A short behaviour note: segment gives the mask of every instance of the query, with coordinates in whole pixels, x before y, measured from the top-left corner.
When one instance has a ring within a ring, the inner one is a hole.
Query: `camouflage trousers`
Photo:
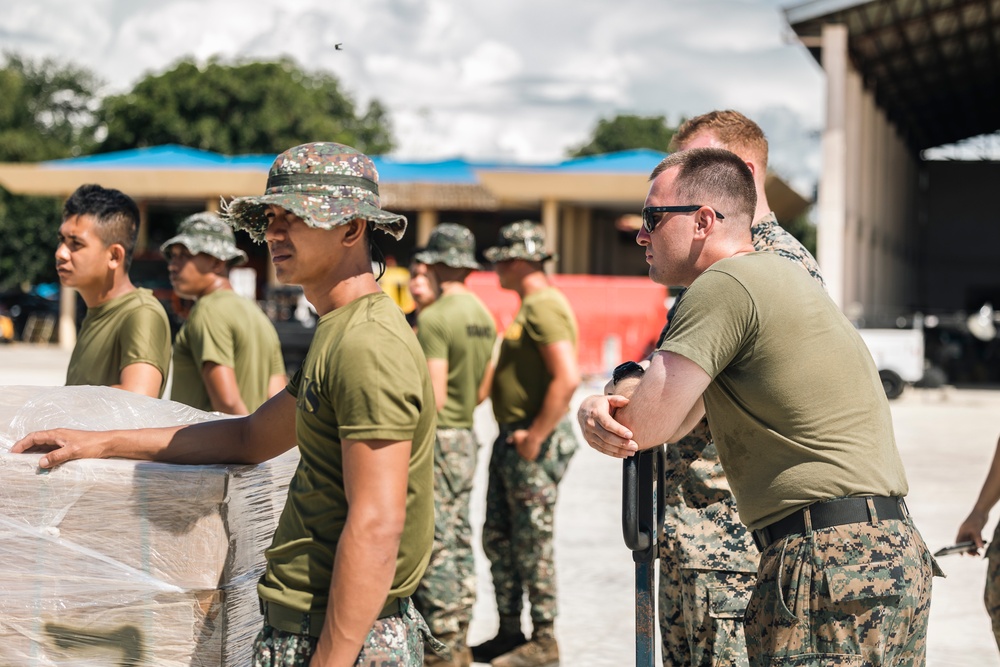
[[[743,623],[746,609],[755,583],[759,553],[747,529],[740,521],[736,505],[708,430],[696,430],[667,450],[667,477],[680,479],[680,485],[668,487],[663,529],[659,552],[658,610],[664,667],[687,665],[698,667],[746,667],[748,663]]]
[[[523,604],[523,593],[527,590],[531,618],[534,624],[553,622],[557,614],[555,565],[554,558],[554,513],[557,497],[557,488],[578,445],[568,419],[563,419],[543,445],[537,461],[526,461],[506,440],[512,430],[503,428],[494,444],[489,465],[489,478],[486,501],[486,517],[483,529],[483,548],[490,563],[498,610],[501,617],[520,617]]]
[[[427,621],[432,633],[438,636],[457,634],[463,644],[451,648],[464,649],[464,638],[472,617],[472,610],[476,596],[476,580],[469,513],[469,505],[477,461],[478,445],[472,429],[439,428],[436,432],[434,467],[435,483],[435,526],[433,547],[428,567],[413,597],[414,602]]]
[[[657,606],[661,633],[663,666],[684,665],[699,667],[747,667],[746,642],[744,636],[744,615],[757,578],[756,572],[746,558],[712,558],[713,553],[727,554],[726,548],[744,549],[743,540],[735,540],[735,545],[719,537],[720,528],[725,524],[715,524],[719,511],[699,511],[682,506],[678,508],[668,507],[664,539],[659,552],[660,570]],[[711,530],[699,530],[700,522],[711,522]],[[741,571],[720,569],[719,566],[741,567]],[[742,524],[737,524],[742,536],[747,533]],[[692,552],[699,554],[699,558],[690,558]]]
[[[919,667],[925,664],[926,637],[930,605],[932,576],[941,573],[917,530],[910,521],[889,520],[876,523],[858,523],[838,526],[787,537],[768,546],[762,554],[757,585],[747,609],[745,628],[749,661],[755,667],[826,665]]]
[[[355,667],[419,667],[423,665],[425,637],[429,634],[426,624],[413,605],[400,600],[404,609],[398,613],[376,621],[366,639],[355,663]],[[265,623],[254,642],[253,649],[252,667],[308,667],[319,639],[308,635],[308,624],[303,628],[304,632],[299,634],[279,630]]]
[[[995,640],[1000,650],[1000,524],[998,524],[991,541],[987,547],[986,554],[988,564],[984,596],[984,602],[991,620]]]

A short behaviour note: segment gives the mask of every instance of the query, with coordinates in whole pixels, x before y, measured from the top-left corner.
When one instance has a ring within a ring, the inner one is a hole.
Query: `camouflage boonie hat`
[[[223,206],[225,217],[233,228],[246,230],[255,241],[263,243],[268,222],[264,214],[268,205],[279,206],[299,216],[311,227],[328,229],[345,224],[356,218],[363,218],[398,240],[402,238],[406,225],[406,217],[381,210],[378,192],[378,175],[372,159],[351,147],[333,142],[315,142],[294,147],[278,155],[270,168],[264,196],[240,197]]]
[[[471,231],[464,226],[452,223],[442,223],[433,230],[426,246],[414,254],[413,260],[426,264],[433,264],[440,263],[453,268],[464,268],[476,270],[481,268],[475,258],[475,239]]]
[[[160,246],[161,253],[169,260],[169,248],[174,245],[183,245],[193,254],[204,253],[237,266],[247,261],[247,254],[237,247],[232,229],[217,215],[207,212],[190,215],[180,223],[177,235],[169,239]]]
[[[522,220],[502,227],[499,233],[497,245],[484,250],[484,256],[489,262],[494,263],[516,259],[521,259],[531,261],[545,261],[557,257],[545,249],[545,230],[541,224],[528,220]]]

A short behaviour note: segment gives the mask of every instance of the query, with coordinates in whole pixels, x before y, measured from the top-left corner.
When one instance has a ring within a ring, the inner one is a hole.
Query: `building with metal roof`
[[[925,150],[1000,130],[1000,0],[817,0],[785,8],[784,13],[793,31],[821,65],[826,75],[826,118],[822,141],[823,163],[818,196],[818,257],[834,299],[851,315],[871,321],[884,320],[912,311],[935,312],[974,311],[985,302],[1000,303],[1000,218],[991,195],[1000,174],[1000,164],[990,158],[974,162],[925,160]]]

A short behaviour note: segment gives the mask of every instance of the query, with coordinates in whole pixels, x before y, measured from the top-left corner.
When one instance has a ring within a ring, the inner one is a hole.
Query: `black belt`
[[[295,634],[304,634],[316,638],[320,637],[325,620],[325,612],[309,613],[300,612],[274,602],[264,600],[259,598],[259,604],[265,623],[276,629]],[[378,617],[380,619],[399,614],[405,610],[409,600],[396,598],[387,603],[383,608]]]
[[[806,533],[806,529],[804,513],[808,510],[810,517],[811,530],[815,530],[853,523],[866,523],[876,520],[869,511],[868,500],[872,501],[878,520],[905,520],[908,513],[902,497],[867,496],[844,498],[817,502],[798,510],[792,514],[761,529],[752,531],[754,541],[761,553],[771,544],[789,535]]]

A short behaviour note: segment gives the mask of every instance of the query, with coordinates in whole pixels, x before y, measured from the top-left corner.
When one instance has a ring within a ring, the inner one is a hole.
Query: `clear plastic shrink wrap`
[[[248,664],[252,640],[261,625],[255,585],[263,570],[263,552],[270,543],[298,457],[296,449],[261,466],[192,466],[118,460],[73,461],[44,473],[37,468],[38,454],[10,454],[12,444],[31,431],[60,427],[94,430],[173,425],[223,418],[178,404],[104,387],[0,387],[0,665],[100,667],[242,666]]]

